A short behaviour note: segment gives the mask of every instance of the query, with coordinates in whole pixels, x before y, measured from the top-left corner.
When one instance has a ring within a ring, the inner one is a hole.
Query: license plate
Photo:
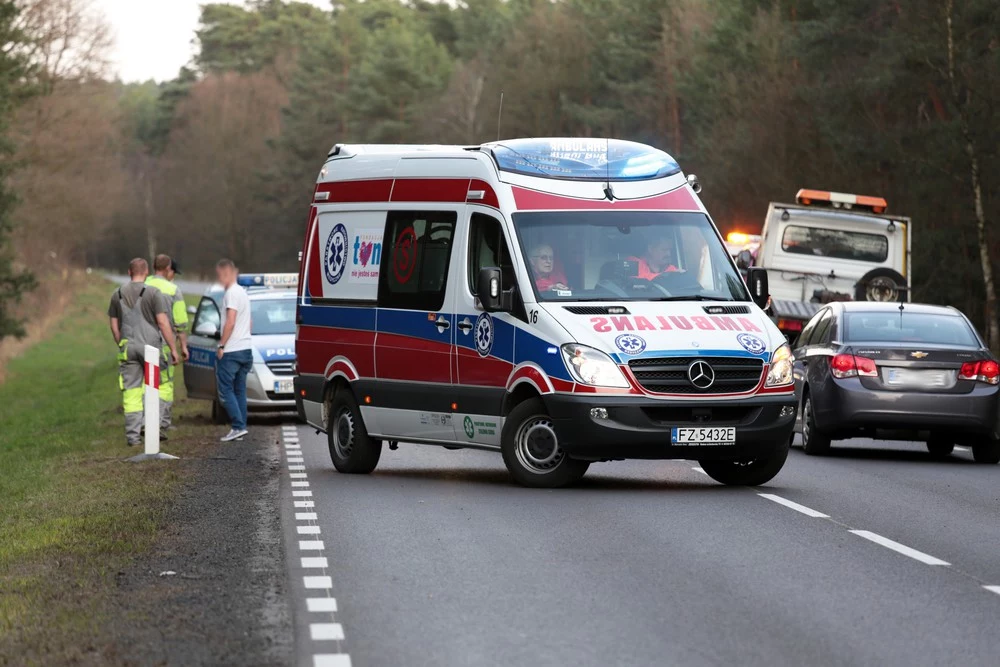
[[[294,387],[292,378],[285,380],[279,380],[275,381],[274,389],[274,393],[279,394],[290,394],[294,392]]]
[[[679,445],[729,445],[735,443],[736,427],[679,427],[671,429],[671,443]]]
[[[884,368],[883,373],[884,381],[887,386],[896,387],[948,388],[953,385],[955,371],[939,370],[916,370],[901,368]]]

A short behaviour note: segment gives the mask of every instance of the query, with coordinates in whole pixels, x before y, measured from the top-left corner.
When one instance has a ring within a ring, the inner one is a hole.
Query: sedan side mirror
[[[186,309],[187,314],[193,316],[197,313],[197,307],[193,305],[188,305]]]
[[[766,269],[759,267],[752,267],[747,270],[747,284],[750,290],[752,299],[756,305],[763,309],[767,308],[769,301],[769,294],[768,277]]]

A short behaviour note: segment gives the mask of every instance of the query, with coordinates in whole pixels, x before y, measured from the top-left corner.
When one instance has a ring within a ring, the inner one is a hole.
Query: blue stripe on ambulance
[[[686,357],[690,358],[703,357],[746,358],[760,359],[767,362],[769,358],[769,353],[755,355],[745,350],[703,350],[688,348],[679,350],[646,350],[642,353],[637,355],[630,355],[622,353],[614,353],[610,355],[617,364],[627,364],[632,360],[653,358],[676,357]]]

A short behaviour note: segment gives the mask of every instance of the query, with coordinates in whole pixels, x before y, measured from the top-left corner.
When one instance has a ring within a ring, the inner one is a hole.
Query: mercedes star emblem
[[[707,362],[700,360],[696,360],[689,365],[687,372],[691,384],[697,388],[702,390],[710,388],[715,380],[715,373],[713,369]]]

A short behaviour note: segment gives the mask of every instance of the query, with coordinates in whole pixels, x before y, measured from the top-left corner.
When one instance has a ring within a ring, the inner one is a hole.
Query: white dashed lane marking
[[[1000,594],[1000,586],[996,585],[984,585],[983,588],[988,591],[998,594]]]
[[[306,597],[307,611],[316,614],[328,614],[329,622],[316,622],[309,625],[309,638],[328,650],[333,647],[342,648],[341,642],[345,639],[343,627],[334,616],[338,611],[336,599],[331,595],[332,577],[326,574],[329,569],[329,559],[322,555],[300,556],[300,565],[303,570],[323,573],[303,576],[303,587],[309,591],[326,592],[324,597]],[[292,426],[282,426],[282,437],[293,498],[303,498],[312,497],[312,491],[296,490],[309,486],[305,465],[296,427]],[[319,536],[321,532],[316,511],[295,511],[295,521],[304,523],[296,524],[296,533],[301,536]],[[317,667],[351,667],[350,654],[338,652],[334,653],[317,653],[313,655],[313,664]],[[299,540],[299,551],[320,554],[326,549],[323,540]],[[311,500],[293,500],[295,510],[315,509],[315,502]]]
[[[896,552],[914,559],[929,565],[933,565],[948,566],[950,563],[916,550],[872,532],[864,530],[850,530],[851,533],[873,542]]]
[[[694,466],[696,467],[692,467],[692,470],[699,473],[707,475],[707,473],[700,467]]]
[[[759,496],[777,503],[813,518],[829,518],[829,515],[817,511],[802,505],[773,494],[759,493]]]

